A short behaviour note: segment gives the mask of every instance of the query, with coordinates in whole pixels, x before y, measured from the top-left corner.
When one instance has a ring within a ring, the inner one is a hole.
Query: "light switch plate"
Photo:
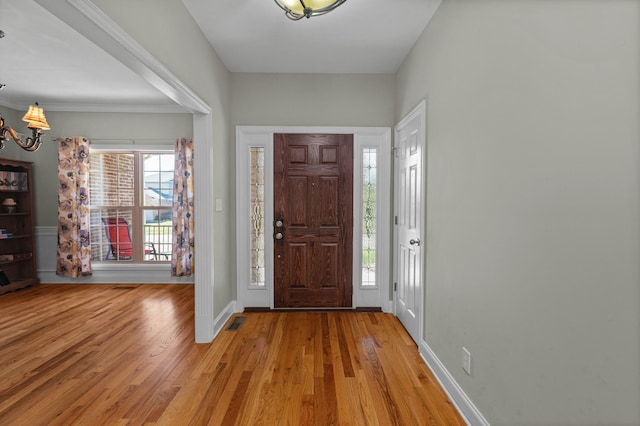
[[[469,375],[471,375],[471,353],[464,347],[462,348],[463,352],[463,356],[462,367],[465,372]]]

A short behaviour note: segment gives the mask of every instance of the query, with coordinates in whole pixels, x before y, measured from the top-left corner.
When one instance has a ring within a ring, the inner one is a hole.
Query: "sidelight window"
[[[377,152],[376,148],[363,148],[362,175],[362,281],[361,283],[362,287],[374,287],[377,285],[376,278],[376,269],[377,217],[376,213],[377,209]]]
[[[265,277],[265,171],[265,151],[264,147],[250,147],[250,224],[250,260],[251,264],[250,271],[250,287],[259,288],[264,288],[266,284]]]

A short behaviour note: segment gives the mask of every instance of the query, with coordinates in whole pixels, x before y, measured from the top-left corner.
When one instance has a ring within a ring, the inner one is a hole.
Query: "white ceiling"
[[[289,20],[273,0],[182,0],[228,69],[233,72],[312,73],[345,73],[390,74],[396,71],[420,35],[439,4],[440,0],[350,0],[326,15],[295,21]]]
[[[172,105],[172,101],[158,91],[129,69],[79,34],[32,0],[0,0],[0,29],[6,33],[6,37],[0,39],[0,82],[7,85],[0,93],[0,104],[15,109],[22,110],[37,101],[46,109],[70,110],[77,109],[91,110],[115,104],[120,108],[127,106],[131,109],[153,105]]]
[[[230,72],[317,73],[395,73],[442,0],[349,0],[334,11],[326,15],[298,21],[290,21],[273,0],[182,0]],[[0,28],[7,36],[0,39],[0,82],[7,85],[0,93],[0,105],[20,110],[37,101],[48,110],[180,111],[175,103],[132,71],[32,0],[0,0]]]

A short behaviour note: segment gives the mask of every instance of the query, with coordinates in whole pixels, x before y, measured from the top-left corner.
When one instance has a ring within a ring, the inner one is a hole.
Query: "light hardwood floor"
[[[194,344],[193,287],[188,285],[42,285],[38,287],[0,296],[0,425],[123,425],[127,424],[210,425],[460,425],[464,423],[418,354],[417,348],[395,317],[382,313],[330,312],[245,313],[246,320],[238,331],[222,331],[212,344]]]

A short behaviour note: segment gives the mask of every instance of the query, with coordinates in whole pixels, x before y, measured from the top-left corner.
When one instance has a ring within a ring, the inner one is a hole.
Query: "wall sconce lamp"
[[[345,2],[347,0],[275,0],[276,4],[284,10],[287,17],[292,20],[299,20],[304,17],[309,18],[312,16],[317,16],[325,14],[333,10]]]
[[[31,105],[22,120],[28,123],[27,127],[32,130],[32,137],[28,137],[25,141],[20,140],[15,130],[5,124],[4,120],[0,115],[0,149],[3,149],[5,145],[4,142],[10,137],[22,148],[27,151],[35,151],[41,146],[41,136],[43,130],[50,130],[50,126],[47,122],[42,108],[39,107],[37,101],[35,105]]]

